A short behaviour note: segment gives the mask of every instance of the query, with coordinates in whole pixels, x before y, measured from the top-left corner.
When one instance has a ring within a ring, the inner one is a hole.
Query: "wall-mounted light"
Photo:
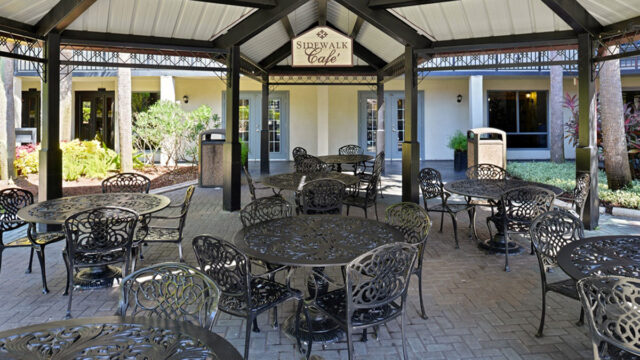
[[[186,95],[184,95],[182,99],[183,101],[183,103],[187,104],[189,101],[189,97]]]
[[[463,96],[460,94],[458,94],[457,97],[457,102],[460,103],[462,102]]]

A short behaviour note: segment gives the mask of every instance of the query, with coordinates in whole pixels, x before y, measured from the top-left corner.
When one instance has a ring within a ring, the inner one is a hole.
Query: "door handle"
[[[392,128],[392,132],[397,132],[397,129],[393,127]]]

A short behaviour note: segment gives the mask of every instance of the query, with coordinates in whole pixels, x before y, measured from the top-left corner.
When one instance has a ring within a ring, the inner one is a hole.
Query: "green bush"
[[[240,140],[241,148],[241,165],[244,166],[248,166],[248,158],[249,148],[248,143],[244,142],[241,138]]]
[[[63,160],[63,179],[69,181],[74,181],[81,177],[96,178],[100,179],[106,177],[110,172],[115,171],[119,168],[120,157],[114,150],[107,148],[105,144],[96,140],[88,141],[81,141],[77,139],[70,141],[61,143],[60,147],[62,151]],[[30,151],[24,150],[18,150],[14,167],[18,175],[25,175],[38,173],[39,146]]]
[[[544,183],[556,186],[566,191],[571,191],[575,186],[575,163],[569,163],[557,164],[548,162],[508,162],[508,171],[512,175],[525,180]],[[640,209],[640,181],[634,180],[631,187],[625,189],[613,191],[608,188],[606,179],[606,175],[603,171],[599,171],[598,176],[598,188],[599,198],[606,203],[615,206],[636,209]]]
[[[459,151],[466,152],[467,150],[467,139],[465,135],[459,130],[458,130],[449,138],[448,147],[451,149],[455,151]]]

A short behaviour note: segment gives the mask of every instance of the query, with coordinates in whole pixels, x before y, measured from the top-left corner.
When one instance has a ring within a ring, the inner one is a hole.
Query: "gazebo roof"
[[[147,42],[159,46],[177,46],[209,48],[226,48],[233,44],[241,44],[241,53],[250,60],[265,67],[291,64],[287,45],[292,37],[317,24],[327,24],[355,38],[355,64],[380,68],[403,54],[405,43],[417,49],[475,49],[491,42],[504,43],[506,48],[521,43],[525,46],[545,44],[574,43],[578,32],[589,32],[595,36],[612,25],[620,27],[622,22],[636,21],[640,14],[640,0],[615,0],[610,1],[588,0],[427,0],[417,1],[393,0],[112,0],[0,0],[0,30],[8,31],[17,28],[24,32],[42,36],[55,29],[62,32],[62,40],[89,41],[103,43]]]

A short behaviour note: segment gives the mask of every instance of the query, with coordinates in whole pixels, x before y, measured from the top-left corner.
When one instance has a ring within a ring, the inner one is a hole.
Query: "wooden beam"
[[[350,33],[349,36],[350,37],[355,40],[357,37],[364,22],[364,20],[362,17],[358,16]]]
[[[229,29],[227,33],[213,40],[213,47],[220,48],[228,48],[234,45],[240,45],[267,28],[304,4],[308,0],[279,0],[276,7],[265,9],[261,9],[253,13]]]
[[[261,120],[260,143],[260,167],[262,175],[268,175],[270,171],[269,156],[270,158],[269,143],[269,75],[263,75],[262,79]]]
[[[306,68],[286,66],[277,66],[270,69],[269,74],[274,75],[325,75],[376,75],[377,73],[376,69],[370,66],[339,67],[315,68]]]
[[[268,70],[272,68],[282,61],[286,59],[287,57],[291,55],[291,43],[287,42],[279,48],[258,63],[264,69]]]
[[[226,99],[226,138],[223,147],[223,209],[227,211],[235,211],[240,209],[241,205],[241,145],[239,141],[239,126],[240,64],[241,58],[239,46],[237,45],[231,48],[229,53],[227,66],[228,70],[227,76]]]
[[[284,16],[281,20],[281,22],[287,33],[290,39],[294,38],[295,37],[295,33],[293,29],[289,19],[287,14],[287,16]]]
[[[318,22],[320,26],[325,26],[327,22],[327,0],[317,0],[318,6]]]
[[[382,59],[367,48],[358,42],[354,38],[353,43],[353,47],[354,55],[361,59],[365,61],[370,65],[377,69],[383,68],[386,64],[386,61]],[[326,25],[331,28],[341,33],[343,32],[331,23],[327,23]]]
[[[238,6],[258,8],[271,8],[276,6],[277,4],[275,0],[191,0],[196,1],[210,3],[229,5]]]
[[[36,34],[36,27],[28,24],[19,22],[8,18],[0,17],[0,31],[16,35],[28,37],[33,38],[43,38]]]
[[[640,29],[640,16],[629,19],[608,25],[602,28],[602,33],[611,33],[618,32],[622,33],[636,29]]]
[[[425,48],[432,46],[432,41],[422,35],[418,34],[416,30],[386,10],[382,9],[373,9],[368,6],[368,0],[335,0],[350,11],[356,14],[394,39],[404,45],[409,45],[415,48]]]
[[[404,80],[405,84],[404,123],[404,139],[402,143],[402,202],[410,202],[419,203],[419,190],[417,181],[420,164],[420,150],[418,124],[417,58],[416,54],[410,46],[406,46],[404,56],[404,65],[405,69]]]
[[[431,4],[447,2],[454,1],[458,0],[369,0],[369,7],[374,8],[379,8],[383,9],[413,6]]]
[[[49,12],[40,19],[36,25],[37,33],[42,36],[47,35],[50,31],[54,30],[61,32],[83,13],[92,5],[97,1],[95,0],[60,0]]]
[[[577,0],[541,0],[545,4],[557,15],[575,31],[579,33],[587,32],[596,37],[602,30],[602,25],[583,7],[579,4]]]
[[[427,54],[467,52],[476,51],[487,50],[508,49],[524,47],[550,46],[563,45],[573,45],[577,44],[577,37],[574,31],[570,30],[566,31],[557,31],[529,34],[499,36],[442,41],[434,42],[433,46],[429,48],[415,50],[420,55]]]

